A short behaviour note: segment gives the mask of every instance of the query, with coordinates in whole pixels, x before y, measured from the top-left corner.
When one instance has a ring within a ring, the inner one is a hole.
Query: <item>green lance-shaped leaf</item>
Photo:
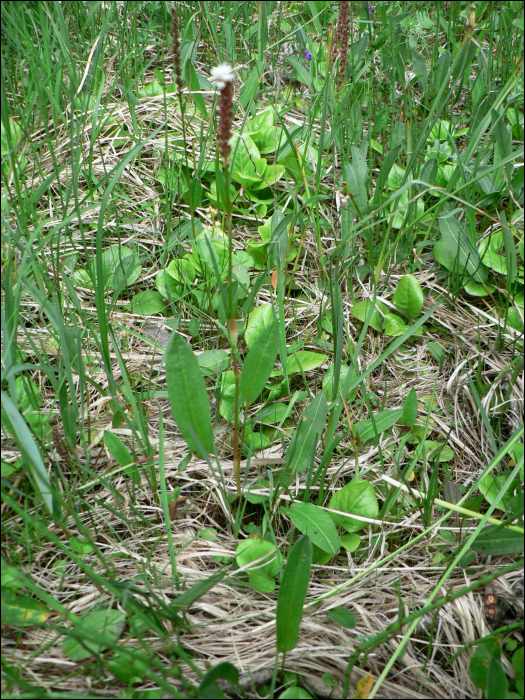
[[[214,573],[206,579],[199,581],[181,594],[177,596],[171,604],[170,602],[170,608],[178,611],[185,608],[187,609],[197,601],[200,597],[206,593],[224,578],[226,571],[220,571]]]
[[[279,347],[279,335],[278,324],[275,320],[272,324],[264,328],[257,336],[252,346],[245,359],[239,382],[239,391],[241,396],[247,404],[251,404],[261,393],[272,371],[277,355]]]
[[[298,424],[291,442],[293,448],[287,452],[286,466],[293,471],[303,472],[307,466],[312,464],[316,445],[319,437],[324,428],[328,410],[327,405],[326,398],[323,392],[320,392],[308,406],[305,410],[301,419]]]
[[[313,553],[311,541],[307,535],[302,535],[292,548],[288,556],[281,584],[279,590],[276,613],[277,651],[286,652],[296,647],[299,634],[299,628],[303,613],[303,606],[308,586]]]
[[[50,514],[53,515],[53,495],[54,491],[51,485],[47,471],[41,457],[40,452],[26,423],[18,409],[9,396],[5,393],[1,391],[1,401],[5,414],[2,415],[2,419],[6,416],[15,434],[17,441],[22,452],[27,461],[29,470],[34,480],[35,484],[39,490]]]
[[[411,55],[414,68],[420,89],[423,93],[427,93],[428,83],[428,75],[426,65],[423,57],[417,50],[412,50]]]
[[[168,396],[173,415],[183,437],[192,451],[200,451],[191,431],[195,434],[206,453],[212,452],[214,443],[210,412],[210,406],[205,384],[197,359],[190,347],[183,337],[177,333],[173,333],[168,343],[165,355],[165,362]]]
[[[524,546],[522,533],[495,525],[484,528],[471,547],[475,551],[490,555],[502,555],[515,554],[524,550]]]
[[[472,243],[469,237],[460,224],[450,213],[448,216],[439,217],[439,227],[442,239],[448,251],[468,273],[474,280],[480,283],[487,281],[487,269],[481,262],[481,258],[479,253]]]
[[[386,430],[390,429],[394,424],[400,420],[403,414],[403,409],[387,409],[387,410],[374,414],[373,418],[360,421],[353,425],[362,443],[375,438],[376,434],[379,435]]]
[[[401,418],[399,420],[400,424],[410,427],[414,425],[417,418],[418,407],[417,400],[417,395],[415,389],[412,387],[404,401]]]

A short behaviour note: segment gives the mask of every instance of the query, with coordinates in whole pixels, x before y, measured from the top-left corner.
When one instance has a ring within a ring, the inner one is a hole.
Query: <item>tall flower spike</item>
[[[334,61],[338,53],[340,56],[337,90],[341,87],[346,71],[348,51],[348,42],[350,30],[350,4],[345,0],[341,0],[336,32],[333,56]]]
[[[211,69],[212,80],[220,91],[218,110],[219,115],[218,124],[218,144],[219,152],[225,168],[227,167],[231,149],[230,143],[233,108],[233,74],[231,66],[227,64],[223,64]]]
[[[171,34],[173,39],[174,63],[175,80],[179,92],[182,92],[183,84],[181,67],[180,44],[180,38],[178,14],[176,9],[173,5],[172,11]]]

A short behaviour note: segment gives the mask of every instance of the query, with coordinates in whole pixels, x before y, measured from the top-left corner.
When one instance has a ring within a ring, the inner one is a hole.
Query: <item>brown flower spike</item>
[[[228,165],[228,161],[231,151],[230,143],[233,109],[233,75],[230,64],[223,64],[211,69],[211,75],[216,87],[220,90],[220,94],[218,108],[218,144],[219,152],[225,169]]]
[[[179,92],[182,92],[183,84],[181,67],[180,44],[180,38],[178,14],[176,8],[172,6],[172,12],[171,33],[173,40],[174,57],[173,55],[174,64],[175,80]]]
[[[348,51],[348,42],[350,30],[350,9],[349,2],[342,0],[339,13],[336,31],[333,59],[334,60],[339,53],[340,57],[337,90],[340,90],[346,71]]]

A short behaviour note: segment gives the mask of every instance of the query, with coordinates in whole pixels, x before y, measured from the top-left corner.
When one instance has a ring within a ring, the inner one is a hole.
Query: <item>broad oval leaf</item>
[[[191,451],[200,451],[191,431],[195,434],[206,454],[200,455],[205,459],[207,454],[213,451],[214,440],[211,423],[210,406],[205,384],[197,359],[187,342],[182,336],[175,332],[171,336],[165,354],[165,364],[168,396],[173,415],[181,433]]]
[[[258,422],[274,425],[286,419],[292,410],[288,404],[280,402],[275,402],[267,404],[255,414],[255,417]]]
[[[118,610],[97,610],[83,618],[74,628],[75,634],[70,633],[64,640],[62,644],[62,650],[68,657],[75,661],[85,659],[96,653],[99,653],[108,647],[110,641],[116,642],[121,635],[125,625],[126,615]]]
[[[328,359],[327,355],[310,351],[299,351],[294,354],[287,357],[286,363],[288,375],[302,371],[305,372],[311,371],[319,367]]]
[[[279,327],[277,322],[273,321],[271,325],[263,329],[254,342],[244,362],[239,382],[239,393],[246,403],[250,404],[257,399],[264,387],[269,377],[274,365],[277,355],[279,347]]]
[[[250,314],[245,332],[245,340],[248,348],[251,348],[257,338],[264,329],[270,327],[274,320],[274,313],[271,305],[260,305],[254,309]]]
[[[494,293],[497,287],[487,283],[480,284],[472,281],[464,284],[464,289],[469,295],[479,297],[484,297]]]
[[[487,679],[487,670],[491,659],[499,659],[501,654],[501,648],[498,640],[494,637],[489,637],[480,641],[470,660],[470,675],[473,682],[478,688],[485,688]]]
[[[238,544],[235,556],[237,564],[242,567],[252,562],[254,562],[254,566],[247,569],[250,583],[253,587],[262,592],[270,592],[274,590],[275,586],[273,579],[280,571],[282,557],[279,551],[271,542],[257,538],[244,540]]]
[[[162,269],[157,274],[155,278],[155,284],[162,298],[166,299],[170,299],[175,301],[179,299],[180,284],[172,277],[168,273],[166,269]]]
[[[369,323],[370,327],[382,333],[384,325],[383,315],[388,312],[388,307],[383,303],[376,300],[375,307],[372,312],[370,310],[372,306],[372,300],[366,300],[357,302],[351,309],[351,315],[364,323],[369,313],[371,313],[371,317]]]
[[[134,296],[131,303],[131,309],[134,314],[150,315],[158,313],[163,313],[165,310],[165,304],[158,292],[151,290],[148,290],[141,292]]]
[[[439,442],[430,440],[425,440],[424,443],[423,452],[419,459],[423,459],[423,454],[425,454],[427,460],[431,461],[438,457],[438,462],[444,462],[452,460],[454,457],[454,452],[450,447]]]
[[[350,513],[368,518],[375,519],[379,511],[379,508],[373,487],[368,481],[364,480],[358,481],[354,479],[336,492],[332,497],[328,506],[331,509]],[[329,514],[336,524],[341,525],[348,533],[353,533],[358,531],[367,525],[367,523],[348,516],[330,512]]]
[[[402,319],[396,314],[390,313],[386,313],[384,319],[384,332],[386,336],[396,336],[401,335],[407,331],[408,327]]]
[[[342,606],[338,606],[326,611],[326,614],[335,622],[343,627],[348,628],[354,628],[356,625],[356,619],[352,612],[346,608]]]
[[[312,545],[308,536],[303,534],[292,547],[287,559],[281,584],[279,590],[276,613],[277,650],[283,652],[289,651],[295,647],[298,640],[300,623],[303,615],[303,607],[308,587],[313,554]]]
[[[281,511],[291,519],[293,523],[301,533],[308,535],[313,543],[322,550],[334,555],[338,553],[340,548],[340,543],[336,528],[332,519],[328,513],[319,507],[311,503],[294,502],[290,508],[282,507]]]
[[[499,475],[489,472],[480,479],[478,485],[479,490],[490,504],[494,503],[506,481],[506,476]],[[510,506],[510,500],[512,493],[507,493],[502,496],[496,509],[504,511]]]
[[[354,552],[358,548],[361,541],[360,536],[354,533],[347,533],[341,537],[341,546],[345,548],[348,552]]]
[[[115,244],[103,251],[102,256],[103,285],[104,289],[112,289],[129,284],[137,280],[140,275],[142,269],[142,265],[138,256],[128,246]],[[87,268],[84,268],[76,271],[70,276],[74,283],[88,287],[99,286],[96,274],[96,261],[94,256],[90,264],[92,272],[91,276]]]
[[[230,355],[224,350],[218,349],[216,350],[211,350],[205,351],[198,355],[197,356],[197,360],[200,367],[201,371],[204,376],[214,376],[219,374],[229,366],[230,360]]]
[[[422,309],[424,300],[422,288],[417,278],[410,274],[407,274],[402,277],[394,294],[392,300],[397,308],[411,318],[414,318],[419,315]]]

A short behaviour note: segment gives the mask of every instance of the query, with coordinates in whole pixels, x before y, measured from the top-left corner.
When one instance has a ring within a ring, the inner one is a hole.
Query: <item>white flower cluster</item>
[[[226,83],[233,81],[233,76],[232,67],[228,64],[220,64],[219,66],[211,68],[211,79],[214,83],[217,89],[221,90],[225,87]]]

